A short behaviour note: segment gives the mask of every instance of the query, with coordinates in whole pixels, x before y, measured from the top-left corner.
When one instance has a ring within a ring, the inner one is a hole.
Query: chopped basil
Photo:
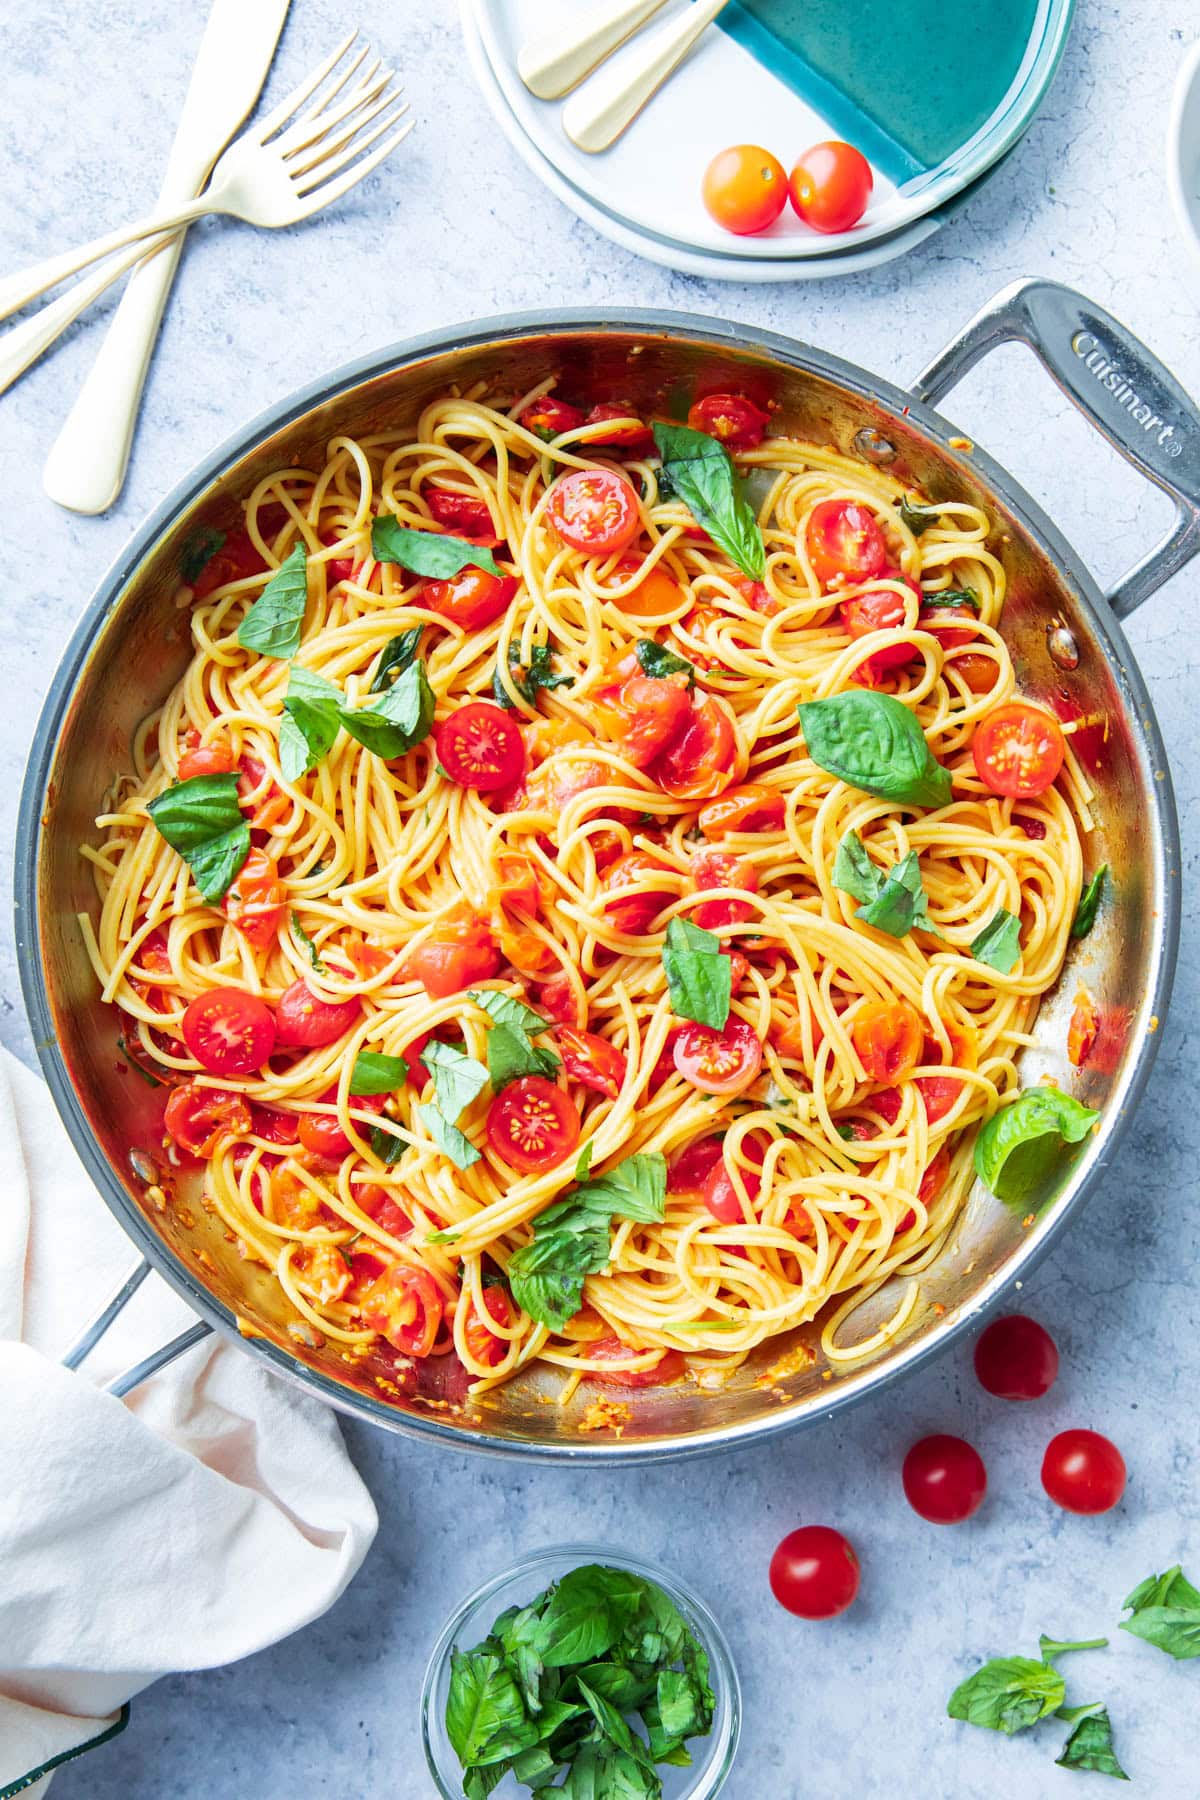
[[[372,523],[372,552],[376,562],[396,564],[420,576],[437,579],[449,579],[468,567],[475,567],[495,576],[501,575],[490,550],[453,537],[430,531],[404,528],[392,515],[378,515]]]
[[[836,853],[832,878],[834,885],[861,903],[867,904],[876,899],[886,879],[871,858],[857,833],[849,830],[841,839]]]
[[[932,755],[919,723],[909,709],[893,697],[865,689],[856,689],[822,700],[800,704],[798,709],[809,757],[822,769],[861,791],[907,806],[942,807],[951,800],[951,775]]]
[[[373,1153],[386,1164],[391,1165],[400,1159],[407,1147],[406,1141],[384,1126],[374,1126],[370,1132],[370,1142]]]
[[[969,611],[979,616],[981,610],[981,604],[978,596],[972,588],[950,589],[923,593],[922,604],[934,608]]]
[[[1070,932],[1071,938],[1082,939],[1088,936],[1094,925],[1108,874],[1108,864],[1100,867],[1092,877],[1080,897]]]
[[[352,1073],[349,1088],[350,1096],[361,1097],[394,1092],[406,1082],[409,1071],[406,1059],[363,1050],[358,1053]]]
[[[701,526],[747,576],[760,580],[765,572],[765,548],[757,518],[745,495],[732,459],[724,445],[708,434],[680,425],[654,422],[653,432],[662,463],[660,485],[681,499]]]
[[[685,919],[675,917],[668,924],[662,958],[673,1010],[676,1015],[719,1030],[724,1028],[730,1011],[732,988],[732,959],[722,952],[720,938]]]
[[[1057,1163],[1062,1143],[1079,1143],[1088,1136],[1100,1113],[1085,1107],[1053,1085],[1043,1085],[1024,1091],[1017,1099],[997,1112],[978,1134],[974,1151],[974,1170],[992,1192],[1007,1205],[1024,1205]]]
[[[587,1176],[590,1169],[594,1148],[594,1139],[589,1139],[582,1147],[577,1160],[574,1173],[576,1181],[582,1182]]]
[[[298,542],[269,581],[242,621],[236,639],[242,647],[282,660],[292,658],[300,647],[304,615],[307,601],[307,557],[304,542]]]
[[[197,776],[174,784],[147,806],[158,833],[174,848],[188,865],[204,900],[213,905],[224,897],[250,851],[250,831],[238,801],[238,774],[232,773]]]
[[[899,939],[915,928],[942,935],[929,916],[926,896],[923,889],[919,858],[915,851],[910,851],[884,875],[872,861],[856,833],[847,832],[840,843],[835,859],[833,879],[835,885],[863,903],[856,910],[855,916],[866,924]]]
[[[552,1030],[553,1023],[514,997],[491,989],[467,990],[467,997],[497,1023],[511,1026],[528,1036]]]
[[[496,1023],[488,1031],[486,1044],[487,1068],[493,1089],[497,1093],[514,1080],[535,1075],[553,1079],[560,1066],[560,1057],[548,1047],[534,1045],[523,1031],[509,1024]],[[539,1029],[544,1029],[545,1021],[539,1021]]]
[[[348,733],[372,753],[388,760],[402,755],[426,738],[432,726],[436,699],[428,680],[424,663],[417,661],[406,668],[373,708],[350,710],[343,705],[340,714],[341,723]]]
[[[507,1761],[519,1751],[536,1742],[539,1730],[530,1720],[514,1679],[502,1656],[485,1645],[466,1652],[454,1649],[451,1659],[451,1676],[446,1708],[446,1732],[460,1762],[466,1766]]]
[[[369,691],[375,693],[388,690],[394,683],[395,679],[412,665],[416,658],[424,627],[418,625],[391,638],[384,646],[372,678]]]
[[[226,532],[211,526],[201,525],[189,537],[183,546],[180,557],[180,574],[185,583],[193,586],[211,559],[223,546],[226,540]]]
[[[1065,1698],[1065,1683],[1058,1671],[1046,1662],[1018,1656],[994,1659],[984,1664],[954,1690],[947,1705],[947,1716],[1010,1735],[1025,1730],[1056,1711]]]
[[[1178,1660],[1189,1660],[1200,1656],[1200,1594],[1183,1574],[1179,1564],[1162,1574],[1149,1577],[1135,1588],[1122,1604],[1125,1609],[1132,1609],[1132,1617],[1121,1622],[1121,1628],[1157,1647]]]
[[[509,643],[507,658],[513,685],[519,693],[531,706],[535,705],[539,691],[573,686],[574,677],[553,671],[551,664],[552,651],[548,644],[539,644],[532,647],[529,664],[522,664],[519,644]],[[492,683],[493,696],[497,703],[506,709],[512,709],[514,704],[500,677],[498,663]]]
[[[446,1118],[434,1102],[417,1105],[416,1111],[437,1147],[461,1172],[481,1160],[480,1153],[460,1129]]]
[[[1100,1705],[1083,1711],[1067,1740],[1062,1753],[1055,1761],[1058,1766],[1088,1772],[1099,1772],[1124,1781],[1130,1779],[1117,1759],[1113,1745],[1111,1723],[1106,1707]]]
[[[566,1199],[548,1208],[534,1222],[534,1240],[513,1254],[507,1271],[514,1298],[530,1317],[559,1330],[580,1310],[585,1276],[608,1266],[613,1216],[645,1222],[661,1221],[665,1213],[666,1163],[660,1152],[632,1156],[602,1175],[584,1180]]]
[[[324,973],[325,967],[314,941],[304,928],[297,912],[293,910],[290,916],[291,927],[294,935],[307,954],[313,969],[319,973]]]
[[[926,530],[937,524],[940,516],[940,509],[936,507],[928,508],[910,500],[905,496],[900,499],[897,510],[902,521],[916,537],[920,537]]]
[[[312,769],[332,749],[342,722],[342,694],[338,688],[310,669],[293,664],[289,671],[289,685],[284,700],[279,736],[280,769],[286,781],[295,782]]]
[[[689,690],[695,687],[695,670],[693,665],[653,639],[640,639],[635,646],[635,653],[642,672],[649,677],[665,677],[674,673],[683,673],[687,676]]]
[[[1021,958],[1020,918],[1001,907],[989,922],[971,943],[971,951],[974,959],[1004,974],[1011,972]]]
[[[459,1048],[433,1040],[426,1045],[421,1054],[421,1060],[430,1073],[433,1081],[437,1107],[451,1124],[455,1123],[467,1106],[471,1104],[488,1084],[487,1069]]]

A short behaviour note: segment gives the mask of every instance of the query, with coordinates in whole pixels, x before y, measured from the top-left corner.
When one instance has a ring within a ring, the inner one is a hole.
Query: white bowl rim
[[[1183,161],[1185,119],[1191,107],[1196,110],[1197,170],[1187,171],[1193,180],[1200,167],[1200,38],[1185,56],[1176,78],[1167,132],[1167,184],[1179,227],[1194,256],[1200,261],[1200,182],[1190,194],[1186,191]]]

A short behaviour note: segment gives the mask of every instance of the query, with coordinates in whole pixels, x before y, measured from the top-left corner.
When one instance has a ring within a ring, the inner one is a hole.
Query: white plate
[[[1185,59],[1176,82],[1168,135],[1167,169],[1168,185],[1181,231],[1193,254],[1200,260],[1200,42],[1196,43]]]

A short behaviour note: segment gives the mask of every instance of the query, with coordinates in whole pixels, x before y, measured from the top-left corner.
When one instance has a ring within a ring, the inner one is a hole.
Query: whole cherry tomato
[[[467,631],[483,629],[505,612],[519,585],[516,576],[497,576],[469,564],[453,577],[426,582],[420,590],[419,602],[443,618]]]
[[[301,1047],[306,1049],[322,1047],[337,1040],[356,1023],[361,1015],[361,1002],[353,997],[341,1002],[329,1002],[315,996],[301,978],[287,988],[281,996],[276,1009],[277,1048]]]
[[[1050,1389],[1057,1377],[1060,1358],[1054,1340],[1039,1323],[1025,1315],[1015,1314],[1000,1317],[987,1326],[975,1345],[974,1364],[979,1383],[992,1395],[1009,1400],[1024,1401],[1040,1398]]]
[[[865,212],[873,186],[871,166],[859,151],[845,142],[834,140],[814,145],[802,155],[792,170],[789,185],[792,205],[799,217],[814,230],[828,234],[845,232],[857,225]]]
[[[904,1459],[902,1477],[905,1495],[913,1509],[922,1517],[935,1524],[953,1524],[963,1522],[979,1509],[985,1496],[987,1483],[985,1466],[977,1451],[963,1439],[945,1434],[937,1434],[925,1438],[913,1445]]]
[[[702,183],[703,202],[712,219],[725,230],[738,235],[750,235],[766,229],[780,216],[788,199],[788,181],[783,167],[774,156],[759,146],[742,144],[719,151],[706,168]]]
[[[1116,1506],[1124,1494],[1126,1482],[1126,1465],[1118,1448],[1107,1438],[1091,1430],[1073,1429],[1058,1434],[1050,1442],[1044,1456],[1041,1473],[1042,1484],[1049,1497],[1065,1510],[1084,1515],[1100,1514]]]
[[[837,1616],[851,1605],[858,1594],[861,1574],[858,1558],[850,1542],[832,1527],[813,1525],[794,1530],[781,1541],[771,1559],[769,1575],[771,1589],[778,1603],[796,1616],[812,1620],[823,1620]]]

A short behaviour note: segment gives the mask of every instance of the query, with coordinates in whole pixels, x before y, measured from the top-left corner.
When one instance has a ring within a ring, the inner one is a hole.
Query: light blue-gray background
[[[1042,1406],[1013,1408],[982,1395],[963,1350],[838,1424],[767,1448],[674,1468],[587,1474],[466,1459],[351,1427],[346,1436],[382,1511],[377,1545],[343,1602],[305,1633],[234,1668],[167,1679],[135,1703],[128,1732],[57,1778],[62,1800],[294,1800],[294,1796],[425,1798],[416,1705],[424,1657],[447,1610],[477,1577],[532,1546],[588,1535],[659,1557],[705,1592],[725,1623],[743,1675],[747,1719],[732,1800],[798,1800],[802,1797],[1073,1795],[1082,1777],[1053,1768],[1063,1726],[1010,1742],[945,1719],[945,1696],[976,1657],[1034,1649],[1038,1633],[1088,1637],[1115,1626],[1120,1598],[1142,1575],[1182,1558],[1200,1579],[1197,1491],[1200,1340],[1194,1200],[1200,1127],[1195,1097],[1196,942],[1189,905],[1179,975],[1155,1076],[1123,1153],[1082,1222],[1027,1290],[1027,1303],[1059,1339],[1064,1373]],[[118,507],[100,522],[61,513],[42,496],[39,468],[104,328],[100,308],[0,404],[0,492],[4,493],[0,795],[12,810],[40,700],[79,609],[130,531],[189,466],[246,418],[339,361],[443,323],[525,306],[643,303],[732,316],[803,337],[897,379],[915,371],[996,288],[1025,273],[1069,280],[1112,308],[1200,393],[1200,272],[1175,238],[1162,176],[1172,79],[1187,45],[1173,0],[1082,0],[1064,63],[1038,120],[1005,167],[956,222],[907,260],[856,280],[767,288],[705,285],[617,252],[544,193],[493,127],[466,71],[452,0],[411,0],[362,12],[365,31],[404,70],[420,127],[393,165],[326,217],[287,234],[212,223],[193,231],[152,373],[129,481]],[[18,268],[151,205],[205,10],[162,0],[25,0],[4,8],[0,268]],[[999,353],[954,396],[950,413],[1043,501],[1101,578],[1116,576],[1163,528],[1166,505],[1090,435],[1025,353]],[[1067,1664],[1074,1697],[1108,1699],[1123,1759],[1143,1795],[1195,1796],[1199,1672],[1118,1633],[1112,1650]],[[1129,629],[1164,727],[1178,787],[1188,874],[1196,864],[1198,566],[1148,603]],[[765,1570],[776,1539],[804,1520],[837,1523],[857,1542],[864,1568],[862,1599],[831,1626],[792,1621],[770,1599]],[[897,1475],[906,1445],[928,1430],[964,1432],[986,1454],[991,1493],[970,1527],[937,1531],[907,1510]],[[1052,1432],[1073,1424],[1109,1431],[1129,1460],[1129,1492],[1113,1515],[1089,1522],[1056,1512],[1037,1483],[1041,1450]],[[329,0],[295,0],[269,91],[282,94],[356,20]],[[0,1037],[33,1060],[5,935]]]

